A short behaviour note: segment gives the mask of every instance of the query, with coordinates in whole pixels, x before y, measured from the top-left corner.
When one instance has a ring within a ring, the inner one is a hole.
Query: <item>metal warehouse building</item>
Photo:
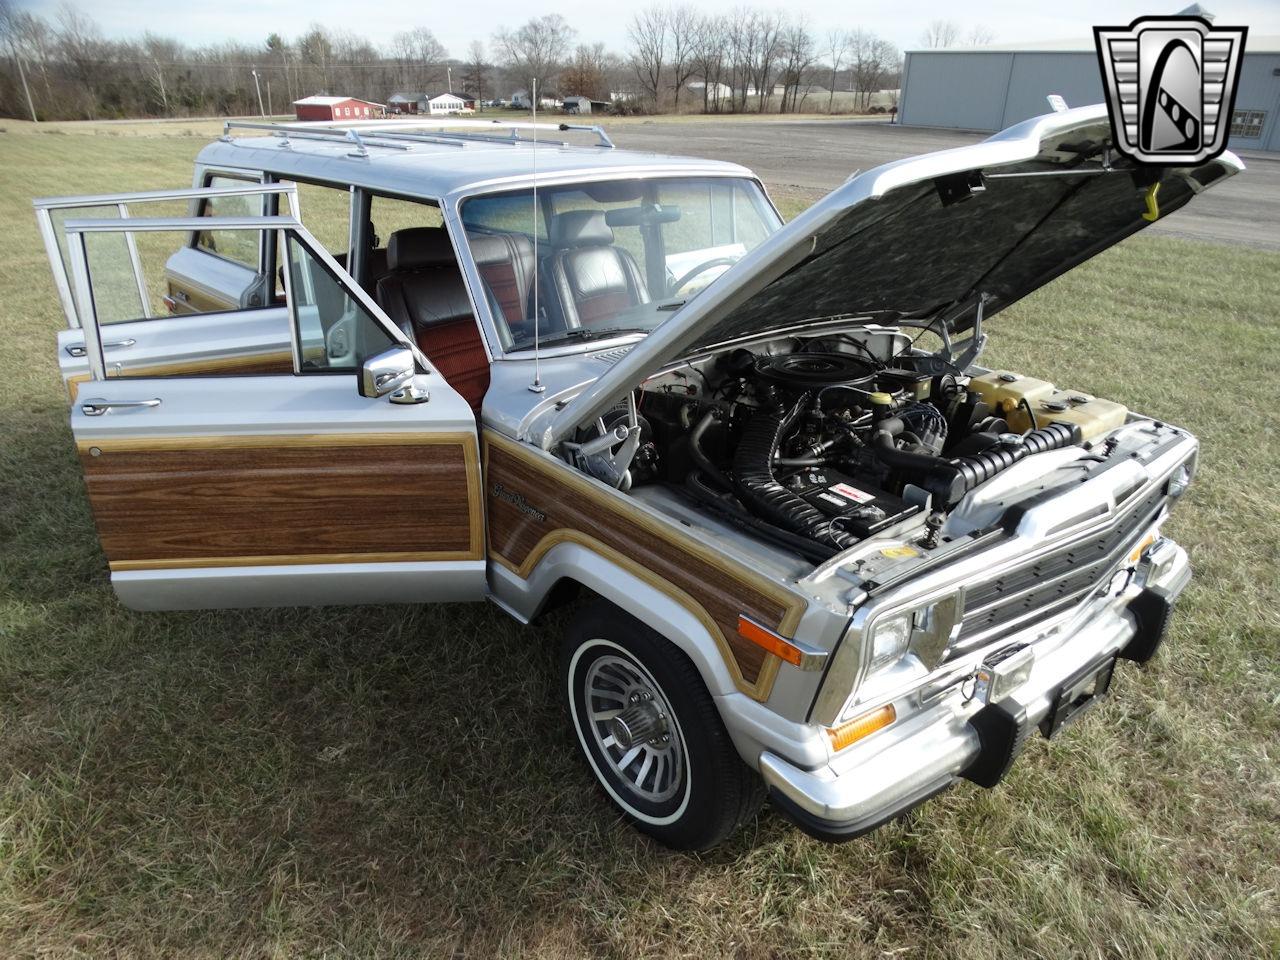
[[[1079,41],[998,45],[977,48],[907,51],[898,113],[901,124],[996,131],[1049,110],[1045,97],[1059,93],[1071,107],[1104,102],[1100,70],[1093,39]],[[1229,141],[1231,149],[1280,151],[1280,37],[1249,35],[1246,41]]]

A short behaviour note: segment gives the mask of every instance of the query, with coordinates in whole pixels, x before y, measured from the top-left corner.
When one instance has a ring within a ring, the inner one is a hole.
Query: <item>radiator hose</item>
[[[836,529],[821,512],[784,487],[773,476],[774,455],[807,403],[807,395],[788,411],[758,412],[744,427],[733,459],[733,486],[740,500],[754,512],[782,528],[802,535],[820,543],[844,549],[860,542],[857,536]]]
[[[1022,435],[1020,443],[999,446],[978,454],[949,460],[900,450],[896,446],[896,437],[904,431],[905,425],[899,417],[886,417],[876,427],[871,448],[880,460],[890,467],[924,475],[921,486],[941,501],[940,506],[952,506],[975,488],[1027,456],[1069,446],[1081,441],[1079,426],[1055,422]]]

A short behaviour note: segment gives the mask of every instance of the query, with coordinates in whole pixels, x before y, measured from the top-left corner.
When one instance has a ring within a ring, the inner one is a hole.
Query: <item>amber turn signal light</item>
[[[740,636],[802,670],[816,670],[821,669],[828,655],[826,651],[795,641],[789,640],[762,626],[744,615],[739,615],[737,632]]]
[[[1146,549],[1154,543],[1157,538],[1156,532],[1150,532],[1145,536],[1129,555],[1129,563],[1137,563]]]
[[[839,751],[875,732],[888,726],[896,720],[896,711],[892,703],[883,706],[826,731],[834,751]]]
[[[785,639],[744,616],[740,616],[738,622],[738,634],[787,662],[797,666],[801,665],[803,654],[799,648]]]

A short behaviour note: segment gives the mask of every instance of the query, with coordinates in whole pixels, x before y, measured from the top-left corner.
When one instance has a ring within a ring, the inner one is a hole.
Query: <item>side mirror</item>
[[[379,398],[400,389],[413,380],[415,373],[415,359],[412,351],[406,347],[396,347],[365,359],[361,366],[358,381],[358,392],[361,396],[369,398]]]

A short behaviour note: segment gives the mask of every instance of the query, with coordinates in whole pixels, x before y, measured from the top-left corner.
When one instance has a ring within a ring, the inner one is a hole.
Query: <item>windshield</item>
[[[781,225],[756,181],[736,178],[685,178],[626,180],[538,188],[536,213],[531,189],[471,198],[461,207],[462,219],[489,306],[508,351],[533,347],[536,315],[542,343],[609,336],[623,332],[651,330],[670,315],[671,307],[697,293]]]

